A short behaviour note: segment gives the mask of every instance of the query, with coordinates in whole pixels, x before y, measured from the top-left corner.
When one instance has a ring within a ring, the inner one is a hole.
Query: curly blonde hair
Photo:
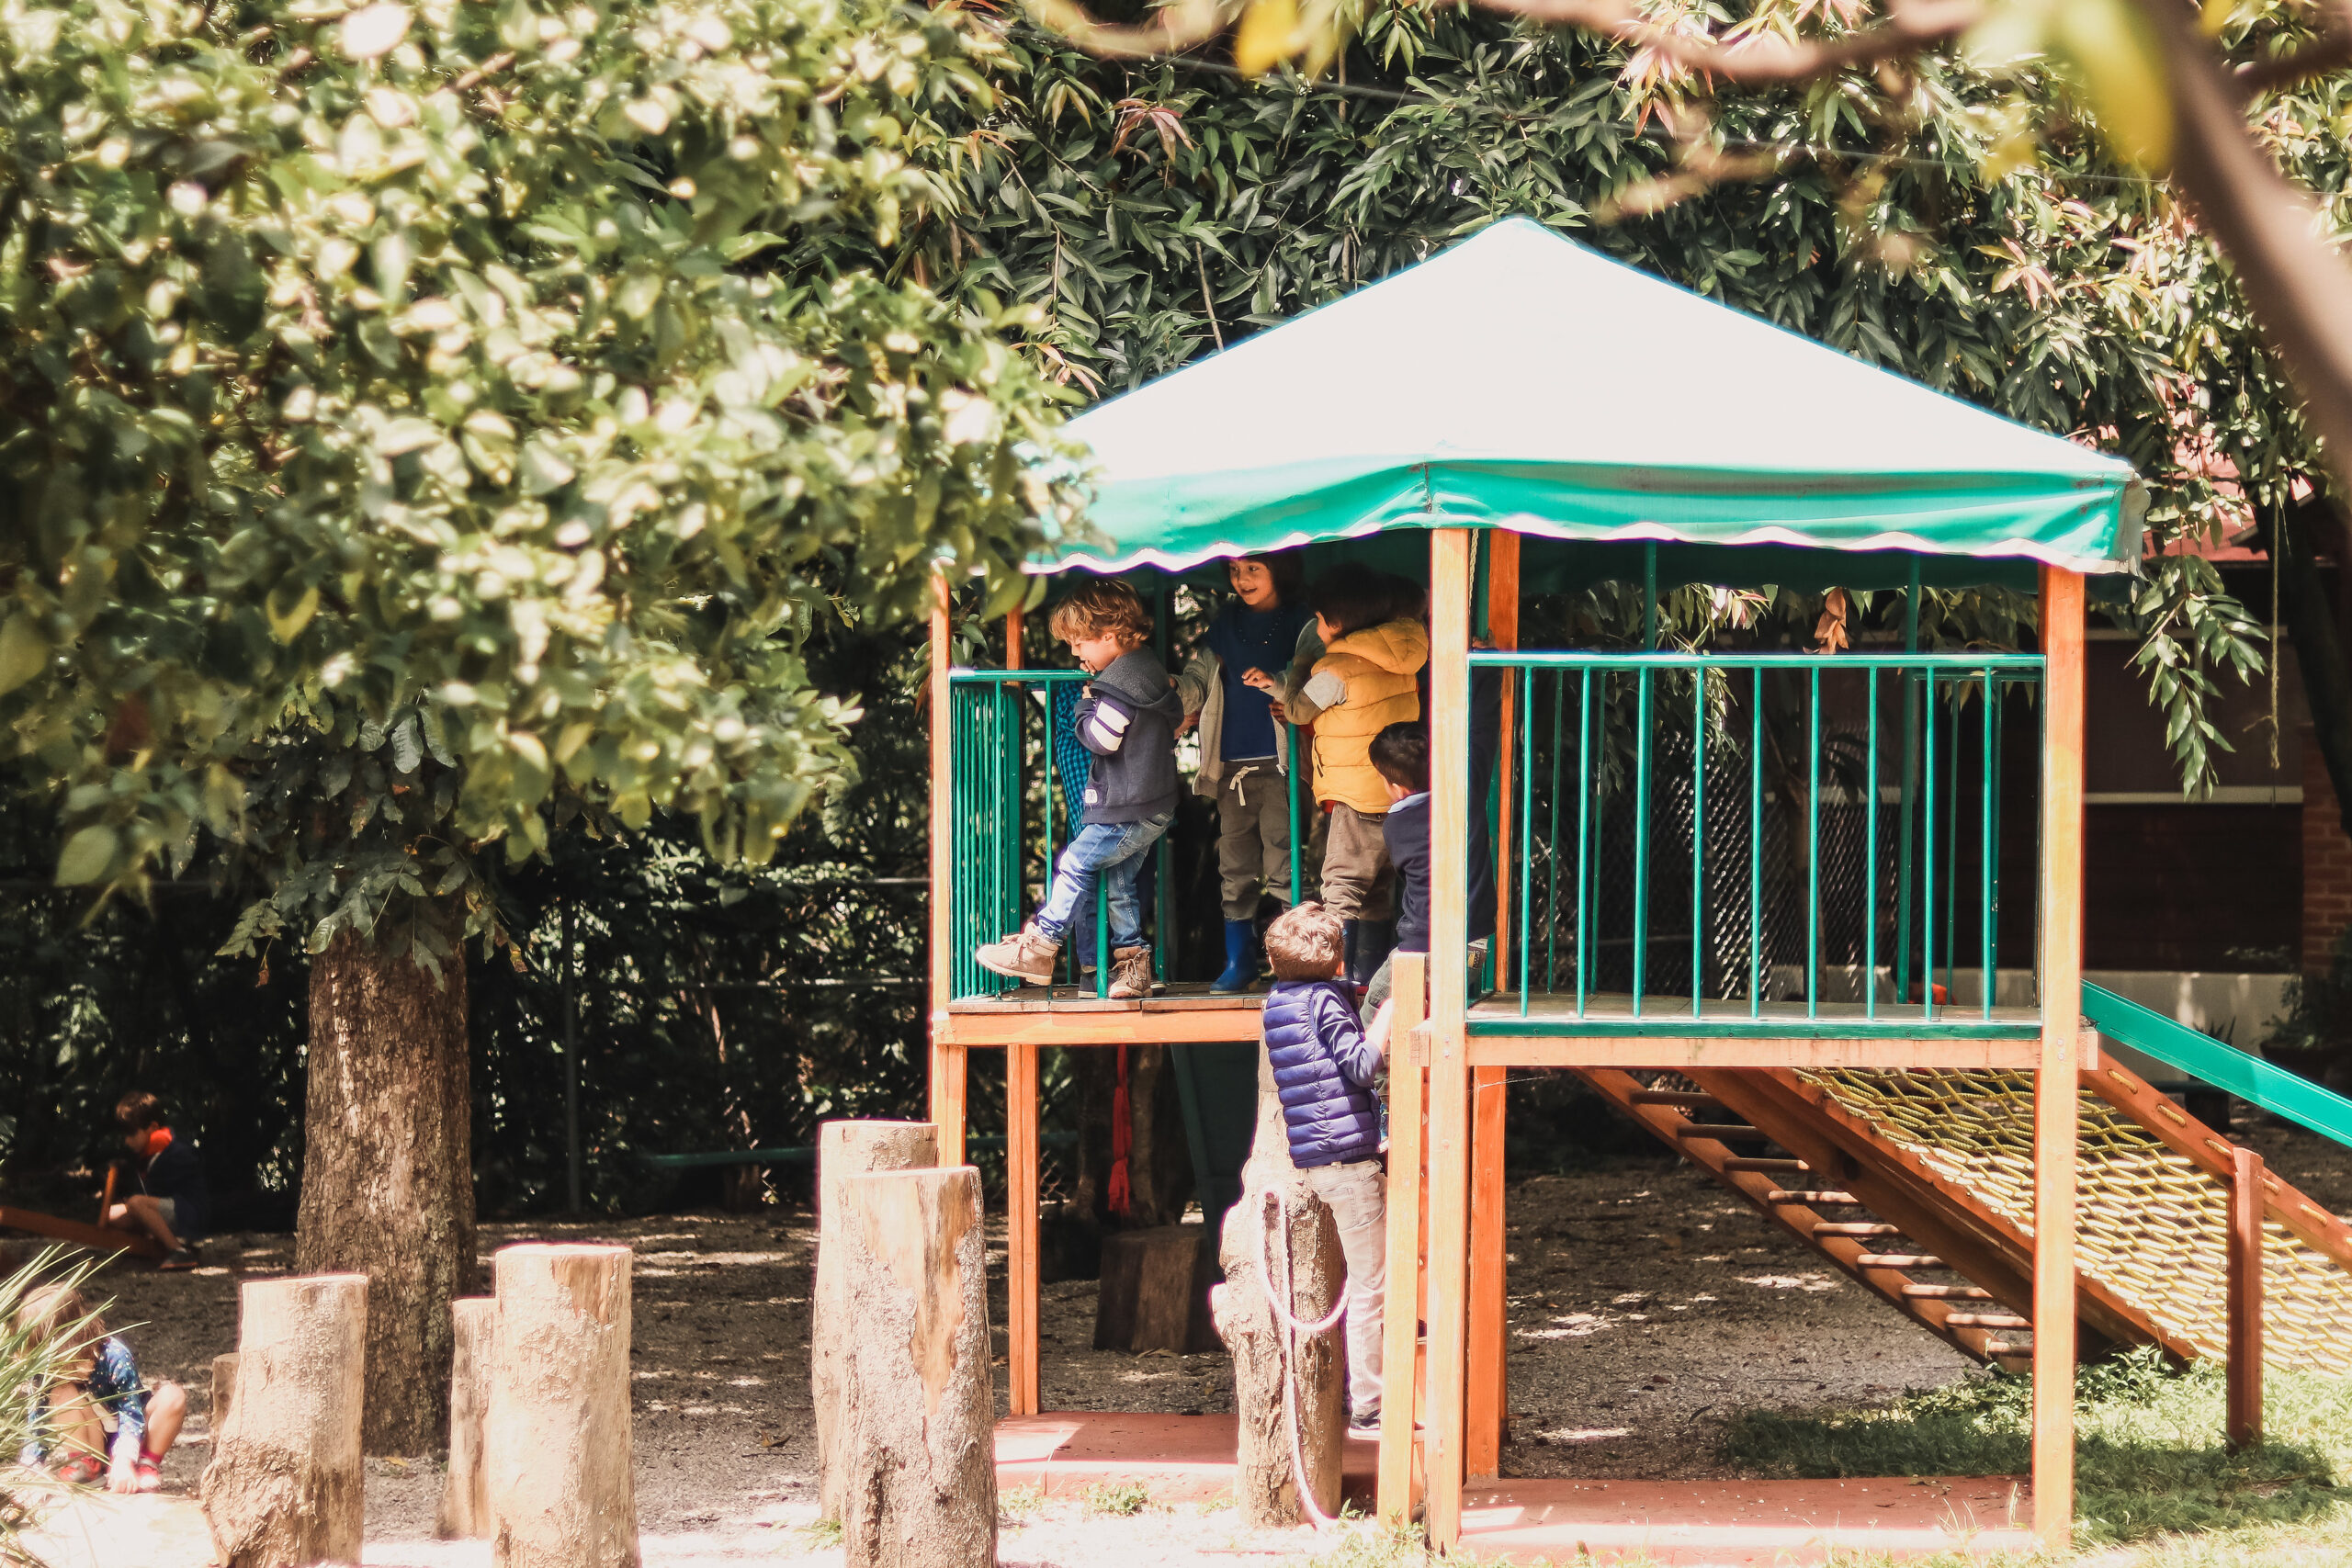
[[[1081,637],[1112,636],[1129,648],[1140,645],[1152,632],[1152,616],[1135,590],[1124,581],[1104,578],[1084,581],[1061,599],[1051,611],[1048,625],[1052,636],[1068,643]]]
[[[1264,949],[1277,980],[1317,980],[1334,977],[1345,959],[1345,939],[1342,920],[1318,902],[1306,902],[1287,911],[1272,922],[1264,935]]]

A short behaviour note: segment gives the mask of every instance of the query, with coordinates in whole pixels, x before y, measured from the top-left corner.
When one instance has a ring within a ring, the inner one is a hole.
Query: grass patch
[[[2076,1391],[2077,1541],[2086,1548],[2162,1541],[2161,1549],[2133,1558],[2175,1568],[2319,1559],[2261,1554],[2266,1542],[2296,1552],[2338,1539],[2352,1549],[2351,1492],[2337,1483],[2352,1461],[2352,1382],[2272,1370],[2267,1380],[2266,1442],[2235,1454],[2222,1444],[2225,1382],[2218,1361],[2177,1373],[2153,1348],[2142,1348],[2081,1370]],[[1901,1398],[1888,1408],[1804,1416],[1747,1411],[1733,1421],[1724,1437],[1727,1458],[1755,1473],[1793,1477],[2021,1474],[2030,1470],[2030,1382],[2024,1377],[1996,1372]]]
[[[999,1491],[999,1513],[1001,1517],[1017,1523],[1024,1522],[1042,1511],[1045,1500],[1042,1488],[1034,1484]]]
[[[801,1528],[801,1532],[814,1550],[824,1550],[841,1546],[843,1541],[843,1527],[839,1519],[819,1518]]]
[[[1088,1488],[1083,1496],[1084,1506],[1089,1513],[1118,1517],[1130,1517],[1142,1513],[1150,1502],[1148,1491],[1142,1483],[1132,1482],[1104,1482]]]

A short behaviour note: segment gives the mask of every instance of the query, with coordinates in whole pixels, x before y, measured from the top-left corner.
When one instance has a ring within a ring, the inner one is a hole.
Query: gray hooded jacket
[[[1077,739],[1094,758],[1085,787],[1083,822],[1090,825],[1130,823],[1175,809],[1180,785],[1175,756],[1174,728],[1183,706],[1162,663],[1149,649],[1139,648],[1122,655],[1092,678],[1074,714]]]

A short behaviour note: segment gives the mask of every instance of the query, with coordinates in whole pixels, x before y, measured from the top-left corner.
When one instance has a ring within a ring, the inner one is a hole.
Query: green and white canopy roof
[[[1631,268],[1521,218],[1501,221],[1427,261],[1091,410],[1066,428],[1093,451],[1096,479],[1084,536],[1052,542],[1032,570],[1182,570],[1213,558],[1419,526],[1492,526],[1555,539],[1905,552],[2041,561],[2091,573],[2121,570],[2137,558],[2143,494],[2126,463],[2007,420]]]

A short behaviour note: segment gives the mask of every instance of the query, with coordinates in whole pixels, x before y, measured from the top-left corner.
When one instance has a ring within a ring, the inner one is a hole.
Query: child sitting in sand
[[[143,1385],[128,1344],[109,1333],[75,1288],[61,1284],[36,1288],[17,1309],[17,1327],[22,1335],[61,1342],[61,1373],[39,1396],[34,1421],[36,1437],[24,1459],[36,1465],[56,1458],[56,1477],[72,1484],[94,1484],[103,1477],[109,1492],[127,1495],[158,1490],[161,1461],[179,1435],[187,1406],[185,1391],[175,1382],[161,1380],[151,1389]]]

